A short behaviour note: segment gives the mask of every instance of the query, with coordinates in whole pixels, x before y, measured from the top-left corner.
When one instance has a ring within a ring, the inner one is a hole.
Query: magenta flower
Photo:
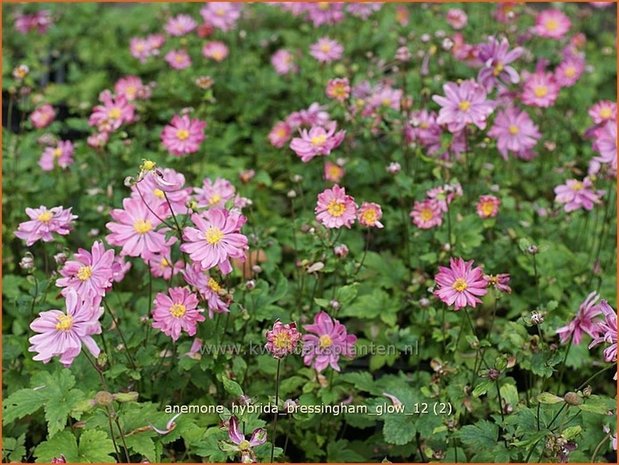
[[[122,96],[129,102],[131,102],[140,99],[148,99],[151,94],[151,88],[148,86],[143,84],[141,79],[136,76],[126,76],[117,81],[114,88],[116,95]]]
[[[164,58],[171,68],[178,70],[186,69],[191,66],[192,62],[190,57],[186,50],[171,50],[166,54]]]
[[[229,55],[229,50],[225,43],[218,41],[209,41],[203,46],[202,51],[203,56],[208,59],[211,59],[217,62],[221,62]]]
[[[37,318],[31,323],[30,328],[37,334],[29,339],[31,345],[28,350],[36,353],[32,360],[48,363],[54,357],[59,357],[60,363],[67,367],[71,366],[74,360],[79,355],[83,344],[93,356],[98,357],[100,350],[91,335],[102,333],[99,320],[104,310],[87,299],[84,300],[71,288],[65,296],[66,302],[66,312],[59,310],[52,310],[41,312]]]
[[[580,345],[584,333],[594,338],[598,335],[598,324],[597,317],[603,313],[597,302],[600,296],[595,291],[590,293],[580,306],[574,319],[567,325],[557,329],[556,333],[559,335],[561,343],[566,344],[571,338],[574,345]]]
[[[174,214],[184,214],[188,212],[187,203],[190,199],[192,188],[183,188],[185,181],[184,175],[169,168],[164,168],[147,172],[142,179],[132,186],[132,197],[141,199],[153,210],[161,213],[161,218],[167,218],[171,215],[170,206]]]
[[[59,141],[56,147],[47,147],[44,151],[38,163],[41,168],[45,171],[52,171],[57,164],[60,168],[65,169],[73,163],[74,148],[72,142],[68,141]]]
[[[505,274],[489,275],[484,275],[484,279],[487,283],[487,287],[492,287],[500,292],[507,293],[511,293],[511,287],[509,286],[510,280],[510,274]]]
[[[94,107],[89,119],[89,126],[95,126],[101,132],[112,132],[118,129],[121,125],[130,123],[134,120],[135,108],[132,104],[128,103],[127,99],[123,96],[118,96],[114,97],[110,90],[105,90],[98,96],[101,104]]]
[[[206,23],[217,29],[219,29],[225,32],[233,28],[240,17],[242,6],[236,3],[224,2],[207,2],[200,11],[200,13]]]
[[[337,127],[335,122],[331,122],[326,127],[318,126],[314,126],[308,131],[304,129],[300,129],[300,137],[293,138],[290,144],[290,148],[298,155],[305,164],[317,156],[324,156],[328,155],[343,142],[345,135],[345,131],[343,130],[336,132]]]
[[[504,38],[499,41],[494,37],[490,37],[487,43],[478,45],[478,57],[484,65],[478,75],[478,80],[488,91],[492,90],[497,82],[505,84],[511,83],[514,84],[518,83],[520,79],[518,73],[510,64],[517,60],[523,53],[523,49],[519,46],[509,51],[509,42]]]
[[[350,95],[351,88],[349,82],[348,78],[337,78],[329,80],[327,84],[326,90],[326,94],[328,98],[336,100],[340,102],[344,102]]]
[[[36,129],[40,129],[44,128],[48,126],[54,121],[56,114],[55,110],[51,105],[47,104],[43,104],[35,109],[30,116],[30,120],[32,124]]]
[[[585,69],[585,60],[580,57],[570,57],[563,61],[556,69],[554,74],[555,80],[560,87],[571,87],[580,79]]]
[[[331,318],[326,312],[322,311],[315,316],[313,324],[305,325],[303,328],[307,331],[315,334],[307,334],[303,336],[303,352],[305,365],[312,366],[319,372],[330,366],[337,371],[341,371],[338,362],[341,356],[348,357],[353,357],[355,353],[356,336],[347,334],[346,327],[337,320]]]
[[[350,228],[355,220],[357,206],[352,196],[346,194],[344,189],[335,184],[332,189],[325,189],[322,193],[318,194],[317,200],[317,204],[315,209],[316,219],[328,228],[340,228],[343,226]]]
[[[14,233],[16,237],[26,241],[26,245],[29,247],[39,240],[46,242],[54,240],[53,233],[61,235],[68,235],[72,228],[72,222],[79,217],[71,213],[71,208],[65,209],[62,207],[54,207],[48,210],[44,205],[37,208],[26,208],[25,212],[32,220],[20,223],[16,232]]]
[[[44,34],[53,23],[51,12],[48,10],[42,10],[29,14],[18,13],[15,17],[15,27],[18,32],[25,34],[34,31],[40,34]]]
[[[197,22],[190,16],[185,14],[181,14],[176,16],[169,19],[165,25],[165,29],[167,33],[173,36],[182,36],[187,34],[192,31],[197,27]]]
[[[442,225],[443,212],[436,200],[432,199],[427,199],[422,201],[415,201],[413,208],[409,215],[416,226],[422,229],[429,229]]]
[[[608,344],[604,351],[604,357],[606,362],[612,363],[616,363],[617,359],[617,344],[618,340],[617,319],[617,312],[610,306],[606,300],[600,300],[599,308],[603,315],[603,320],[598,323],[597,334],[589,346],[591,348],[602,343]]]
[[[167,294],[161,293],[157,294],[154,301],[154,307],[152,312],[153,320],[152,327],[160,330],[174,341],[178,340],[183,329],[190,336],[194,336],[197,331],[197,323],[204,321],[205,317],[202,315],[203,309],[197,308],[198,304],[198,297],[185,288],[178,287],[169,289]]]
[[[481,129],[485,129],[487,117],[493,112],[493,105],[491,101],[487,100],[486,93],[483,87],[471,80],[465,80],[460,85],[450,82],[443,86],[445,97],[436,95],[431,98],[442,107],[439,113],[437,120],[437,124],[446,124],[450,132],[457,132],[463,129],[469,124],[473,124]]]
[[[367,202],[363,202],[359,208],[357,212],[357,217],[359,222],[362,226],[379,228],[379,229],[384,227],[382,223],[379,221],[382,217],[382,210],[380,205],[376,203]]]
[[[201,144],[205,137],[204,130],[206,126],[206,122],[196,119],[192,119],[187,115],[175,115],[167,126],[164,127],[161,136],[162,142],[171,155],[181,157],[194,153],[199,150]]]
[[[555,187],[554,191],[556,195],[555,200],[557,203],[564,204],[564,211],[569,212],[582,208],[586,210],[591,210],[594,205],[601,202],[600,198],[603,194],[603,191],[597,191],[593,190],[592,181],[586,176],[582,182],[574,179],[567,180],[566,184]]]
[[[252,463],[256,462],[255,454],[252,449],[265,443],[267,439],[267,433],[265,429],[259,428],[254,430],[249,440],[246,439],[244,434],[239,429],[238,419],[233,415],[229,421],[228,436],[233,445],[231,450],[241,454],[241,463]]]
[[[167,249],[176,239],[172,238],[166,242],[164,230],[155,230],[161,223],[160,219],[163,212],[149,209],[141,199],[132,197],[123,199],[123,209],[113,209],[110,214],[114,222],[107,222],[106,227],[112,232],[105,237],[109,244],[122,247],[121,254],[135,257],[139,256],[147,261],[154,256]]]
[[[321,38],[315,43],[310,46],[310,55],[318,61],[322,63],[326,63],[341,59],[343,54],[344,48],[340,43],[327,37]]]
[[[188,253],[193,261],[201,264],[202,268],[207,270],[217,266],[223,274],[228,274],[233,270],[229,259],[245,260],[245,252],[248,248],[248,241],[246,236],[240,233],[240,229],[244,225],[246,217],[237,212],[219,208],[213,208],[200,214],[194,214],[190,217],[196,227],[186,227],[183,231],[183,237],[185,241],[181,246],[181,251]]]
[[[524,156],[526,158],[541,137],[538,128],[525,111],[521,111],[514,107],[511,107],[497,114],[492,127],[488,132],[488,136],[497,140],[497,148],[506,161],[510,152],[520,157]]]
[[[292,132],[292,128],[285,122],[281,121],[277,122],[268,135],[269,141],[274,147],[279,148],[283,147],[290,139]]]
[[[456,8],[452,8],[447,11],[446,18],[449,25],[454,29],[458,30],[463,29],[467,25],[468,19],[467,15],[463,10]]]
[[[80,248],[71,260],[66,261],[63,267],[60,271],[61,278],[56,281],[56,286],[63,288],[62,294],[66,296],[70,289],[74,290],[83,298],[87,297],[97,305],[108,289],[112,286],[113,274],[114,274],[112,266],[115,254],[112,249],[106,251],[102,242],[94,242],[91,252]]]
[[[480,218],[485,219],[495,217],[498,213],[501,202],[498,198],[492,195],[483,195],[479,197],[479,199],[476,208],[477,213]]]
[[[213,278],[207,275],[202,269],[200,263],[195,263],[186,266],[182,272],[185,282],[195,289],[206,301],[209,309],[209,318],[212,319],[215,313],[224,313],[229,312],[229,308],[230,298],[223,299],[227,296],[226,290]]]
[[[528,105],[546,108],[554,105],[559,93],[559,87],[556,82],[553,74],[541,71],[531,74],[525,72],[525,78],[522,95],[522,102]]]
[[[556,39],[560,39],[567,33],[571,26],[571,22],[567,16],[561,11],[554,9],[547,9],[538,13],[535,20],[535,26],[533,30],[536,35],[547,38]]]
[[[292,73],[296,73],[298,70],[298,66],[296,65],[294,56],[289,50],[283,49],[279,49],[272,55],[271,59],[271,63],[277,74],[284,75]]]
[[[267,342],[265,346],[266,350],[274,356],[277,360],[293,353],[297,345],[301,338],[301,334],[297,329],[295,323],[284,324],[280,321],[276,321],[274,324],[272,330],[267,331]]]
[[[474,261],[472,260],[466,262],[461,258],[450,258],[450,268],[440,266],[435,278],[438,288],[434,293],[437,297],[449,306],[453,306],[456,311],[468,306],[473,307],[482,302],[479,298],[487,293],[487,288],[488,284],[483,275],[482,267],[473,267]]]
[[[195,199],[198,203],[198,207],[213,207],[224,208],[226,203],[235,197],[235,186],[229,181],[222,178],[218,178],[213,181],[208,178],[204,178],[202,188],[194,188]]]

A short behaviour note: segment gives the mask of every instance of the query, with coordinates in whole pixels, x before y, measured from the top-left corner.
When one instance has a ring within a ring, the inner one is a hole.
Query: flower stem
[[[278,359],[277,362],[276,380],[275,387],[275,410],[273,428],[273,432],[271,442],[271,453],[270,462],[273,463],[274,459],[274,454],[275,442],[277,430],[277,422],[279,414],[277,410],[279,401],[279,389],[280,377],[281,359]]]

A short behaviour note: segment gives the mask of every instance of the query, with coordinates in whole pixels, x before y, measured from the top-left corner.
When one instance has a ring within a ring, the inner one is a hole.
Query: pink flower
[[[349,252],[349,249],[346,244],[339,244],[335,246],[334,245],[333,251],[335,255],[339,258],[342,258],[347,256]]]
[[[315,209],[316,219],[322,223],[326,228],[340,228],[343,226],[350,228],[354,222],[357,207],[352,196],[346,195],[345,188],[340,188],[337,184],[330,189],[325,189],[322,193],[318,194],[317,200],[317,204]]]
[[[233,199],[235,195],[235,186],[229,181],[222,178],[218,178],[213,181],[208,178],[204,178],[202,188],[194,188],[195,198],[199,207],[213,207],[224,208],[227,201]]]
[[[289,50],[283,49],[279,49],[272,55],[271,59],[271,63],[277,74],[284,75],[292,73],[296,73],[298,70],[298,66],[296,65],[294,56]]]
[[[87,141],[88,146],[97,149],[104,147],[107,143],[109,139],[109,133],[105,132],[96,133],[88,136]]]
[[[186,266],[182,273],[186,283],[196,289],[202,297],[206,300],[209,311],[209,318],[213,319],[214,313],[224,313],[229,312],[229,299],[223,300],[227,293],[219,283],[213,278],[207,275],[202,269],[200,263],[196,263]]]
[[[165,55],[165,59],[171,68],[179,70],[188,68],[192,65],[191,59],[188,53],[184,50],[171,50]]]
[[[571,339],[574,345],[580,345],[582,337],[585,333],[594,338],[598,335],[598,326],[597,317],[603,313],[597,302],[600,296],[595,291],[590,293],[583,303],[581,304],[575,317],[568,325],[557,329],[556,333],[559,335],[561,343],[566,344]]]
[[[185,288],[178,287],[169,289],[167,294],[159,293],[155,296],[154,307],[152,312],[153,320],[152,327],[160,330],[174,341],[178,340],[183,329],[190,336],[194,336],[197,331],[197,323],[204,321],[205,317],[202,315],[203,309],[197,308],[198,304],[198,297]]]
[[[473,260],[466,262],[461,258],[450,258],[450,268],[440,266],[439,271],[435,277],[438,289],[433,293],[449,306],[453,306],[456,311],[468,306],[474,307],[482,301],[478,297],[485,295],[487,292],[487,282],[483,277],[483,272],[481,267],[477,267],[473,268]]]
[[[188,213],[187,203],[190,199],[191,193],[191,188],[183,188],[185,181],[184,175],[169,168],[164,168],[147,172],[142,179],[132,186],[132,197],[140,199],[147,204],[153,210],[161,213],[160,217],[165,218],[169,217],[172,213],[171,208],[175,215]]]
[[[593,105],[589,110],[588,113],[591,118],[596,125],[607,123],[605,122],[616,120],[617,110],[617,106],[615,102],[610,101],[606,100],[602,100]]]
[[[426,196],[430,199],[436,201],[439,209],[443,212],[447,212],[449,205],[457,198],[463,196],[462,188],[459,183],[456,182],[451,184],[446,184],[442,186],[438,186],[427,191]]]
[[[19,224],[18,229],[15,233],[15,236],[26,241],[26,245],[29,247],[39,240],[46,242],[54,240],[53,233],[61,235],[68,235],[72,228],[72,222],[79,217],[71,213],[71,208],[65,209],[62,207],[54,207],[48,210],[44,205],[37,208],[26,208],[25,212],[29,216],[31,220]]]
[[[109,244],[122,247],[121,254],[136,257],[140,257],[147,260],[167,249],[176,239],[172,238],[166,242],[164,231],[155,229],[161,222],[160,218],[162,213],[148,208],[141,199],[131,197],[123,199],[123,209],[114,209],[110,214],[114,222],[107,222],[106,227],[112,232],[105,237]]]
[[[560,87],[571,87],[579,80],[585,69],[585,61],[581,58],[566,58],[556,69],[554,74],[555,80]]]
[[[197,23],[190,15],[181,14],[176,16],[169,19],[165,25],[165,29],[167,33],[173,36],[182,36],[187,34],[192,31],[197,27]]]
[[[123,124],[131,123],[134,119],[135,106],[128,103],[127,99],[123,96],[118,96],[114,97],[110,91],[106,90],[99,95],[99,99],[102,104],[94,107],[89,119],[89,126],[95,126],[100,132],[111,132],[117,130]]]
[[[533,30],[536,35],[547,38],[556,39],[560,39],[567,33],[571,26],[571,23],[568,17],[560,11],[555,9],[547,9],[538,13],[535,20],[535,26]]]
[[[337,79],[332,79],[327,83],[326,92],[327,97],[338,101],[343,102],[349,97],[351,89],[348,78],[335,78]]]
[[[379,204],[367,202],[363,202],[359,208],[357,212],[357,216],[359,223],[363,226],[369,227],[384,228],[383,224],[379,221],[382,217],[382,210]]]
[[[486,92],[483,87],[471,80],[466,80],[459,85],[451,82],[444,85],[443,87],[446,97],[436,95],[431,98],[442,107],[439,113],[437,120],[437,124],[447,124],[449,131],[456,132],[463,129],[469,124],[473,124],[481,129],[485,129],[487,117],[493,112],[493,105],[491,101],[487,100]]]
[[[272,330],[267,331],[267,342],[265,346],[266,350],[274,356],[277,360],[293,353],[301,337],[301,333],[297,329],[295,323],[284,324],[277,320],[274,324]]]
[[[617,319],[617,312],[610,306],[606,300],[600,300],[599,308],[603,315],[603,321],[598,323],[597,330],[597,334],[589,346],[591,348],[602,343],[609,344],[604,351],[605,362],[616,363],[617,359],[617,344],[618,340]]]
[[[148,262],[151,272],[154,277],[162,278],[169,281],[174,276],[184,269],[184,264],[182,260],[178,260],[175,264],[171,259],[171,255],[169,251],[166,251],[162,254],[155,254]]]
[[[144,85],[139,77],[135,76],[127,76],[120,79],[116,82],[114,90],[117,95],[122,96],[129,102],[139,99],[147,99],[150,97],[151,91],[150,87]]]
[[[369,98],[369,105],[363,113],[367,113],[382,109],[390,108],[397,111],[400,111],[400,104],[402,97],[402,90],[392,88],[389,86],[382,86],[375,91],[375,93]]]
[[[581,208],[587,210],[591,210],[594,205],[601,202],[600,198],[603,192],[593,190],[592,181],[586,176],[582,182],[574,179],[567,180],[566,184],[555,187],[554,191],[556,195],[555,199],[556,203],[565,204],[564,209],[567,213]]]
[[[41,168],[45,171],[51,171],[54,169],[54,165],[57,164],[60,168],[65,169],[73,163],[73,157],[74,149],[73,144],[69,141],[60,141],[56,147],[47,147],[44,151],[38,163]]]
[[[499,274],[497,275],[484,275],[484,280],[487,282],[487,286],[495,288],[497,291],[505,293],[511,293],[511,289],[509,285],[510,281],[510,274]]]
[[[279,148],[283,147],[290,139],[292,132],[292,130],[289,125],[285,122],[279,121],[281,122],[277,122],[268,135],[269,141],[274,147]]]
[[[523,88],[522,99],[523,102],[528,105],[546,108],[554,105],[559,93],[559,87],[556,82],[554,77],[551,73],[547,73],[542,71],[531,74],[525,72],[525,80]]]
[[[223,274],[228,274],[233,270],[229,259],[245,260],[245,252],[248,248],[248,241],[246,236],[239,232],[247,219],[239,213],[220,208],[212,208],[200,214],[194,214],[190,217],[196,227],[186,227],[183,231],[183,237],[185,241],[181,246],[181,251],[188,253],[193,261],[201,264],[202,268],[207,270],[217,266]]]
[[[482,195],[479,199],[476,208],[477,213],[480,218],[485,219],[495,217],[498,213],[501,202],[498,198],[492,195]]]
[[[338,364],[340,356],[351,357],[355,356],[355,351],[354,346],[357,340],[356,336],[347,334],[346,327],[337,320],[333,319],[325,312],[321,311],[315,316],[314,323],[303,327],[307,331],[315,334],[307,334],[303,336],[303,345],[304,363],[308,366],[313,366],[319,373],[329,366],[339,372],[340,368]]]
[[[326,127],[318,126],[313,126],[309,131],[304,129],[300,129],[300,137],[293,138],[290,144],[290,148],[301,158],[302,162],[307,163],[315,157],[328,155],[343,142],[345,135],[344,129],[336,133],[337,126],[335,122],[330,122]]]
[[[453,8],[448,10],[446,17],[448,24],[453,28],[457,30],[463,29],[467,25],[468,19],[467,15],[462,9]]]
[[[60,271],[61,278],[56,281],[56,286],[63,288],[62,294],[66,296],[70,289],[74,290],[83,298],[88,297],[97,305],[108,289],[112,286],[113,274],[113,270],[112,266],[115,254],[112,249],[106,251],[102,242],[94,242],[91,252],[80,248],[71,260],[66,261],[63,267]]]
[[[32,124],[36,129],[40,129],[44,128],[48,126],[54,121],[56,114],[55,110],[51,105],[47,104],[43,104],[35,109],[30,116],[30,120]]]
[[[120,255],[115,255],[112,265],[112,282],[121,282],[124,278],[126,274],[131,268],[131,262],[126,261],[124,257]]]
[[[493,127],[489,131],[487,135],[497,140],[497,148],[506,161],[510,151],[520,157],[531,152],[532,148],[534,147],[541,136],[537,126],[533,122],[525,111],[521,111],[514,107],[511,107],[499,113],[498,113],[494,121]]]
[[[48,363],[54,357],[59,357],[60,363],[67,367],[71,366],[74,360],[79,355],[83,344],[94,357],[98,357],[100,350],[91,335],[101,333],[99,319],[103,313],[103,308],[94,305],[88,299],[84,300],[72,289],[66,293],[66,312],[59,310],[52,310],[41,312],[37,318],[31,323],[30,328],[37,334],[29,339],[31,345],[28,350],[36,353],[32,360]]]
[[[413,222],[416,226],[422,229],[429,229],[442,225],[443,213],[437,201],[433,199],[427,199],[422,201],[416,201],[410,214]]]
[[[221,62],[227,57],[229,53],[229,49],[223,42],[219,41],[210,41],[205,44],[202,49],[202,53],[205,58],[213,60],[217,62]]]
[[[267,439],[267,434],[266,430],[262,428],[258,428],[253,431],[249,440],[246,439],[244,434],[239,429],[238,421],[236,417],[232,416],[229,421],[228,435],[230,440],[234,445],[233,450],[241,454],[241,463],[255,463],[256,459],[255,454],[252,449],[265,443]]]
[[[143,38],[135,37],[130,40],[130,53],[142,63],[144,63],[150,57],[158,55],[161,47],[164,44],[165,40],[164,36],[160,34],[154,34]]]
[[[325,180],[335,183],[339,183],[343,177],[345,173],[345,171],[343,167],[335,163],[329,161],[325,161],[323,176]]]
[[[599,152],[600,156],[593,159],[594,162],[610,165],[613,171],[617,171],[617,124],[615,120],[612,120],[603,125],[594,132],[595,139],[593,145],[593,149]]]
[[[192,119],[187,115],[175,115],[167,126],[164,127],[161,136],[162,142],[171,155],[181,157],[198,151],[204,138],[204,130],[206,126],[206,122],[196,119]]]
[[[315,43],[310,46],[310,55],[318,61],[322,63],[326,63],[341,59],[344,50],[341,44],[327,37],[321,38]]]
[[[509,42],[504,38],[500,41],[494,37],[490,37],[487,43],[478,45],[478,58],[484,64],[478,75],[478,81],[482,85],[489,91],[493,89],[494,85],[497,81],[506,84],[511,83],[515,84],[519,82],[520,78],[518,73],[510,64],[517,60],[523,54],[523,50],[520,46],[509,51]]]
[[[200,13],[206,23],[217,29],[224,31],[227,31],[233,28],[240,17],[242,6],[236,3],[224,2],[209,2],[204,5],[200,11]]]
[[[17,31],[23,34],[34,31],[38,32],[40,34],[44,34],[53,22],[50,10],[41,10],[30,14],[24,14],[20,13],[15,16],[15,27]]]
[[[306,14],[316,28],[324,24],[328,24],[332,25],[342,21],[344,19],[344,15],[343,11],[344,5],[343,3],[320,2],[316,3],[306,3]]]
[[[382,8],[383,4],[379,2],[365,2],[361,3],[348,3],[346,8],[349,13],[354,16],[365,20],[369,18],[373,13],[378,11]]]

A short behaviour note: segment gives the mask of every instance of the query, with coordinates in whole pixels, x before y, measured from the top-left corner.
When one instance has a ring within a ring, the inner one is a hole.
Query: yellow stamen
[[[176,133],[177,138],[183,141],[187,139],[189,136],[189,131],[188,131],[185,129],[178,129]]]
[[[209,199],[209,204],[212,205],[219,203],[222,199],[221,195],[217,194],[213,194]]]
[[[276,334],[273,341],[273,345],[278,349],[286,349],[291,347],[291,339],[289,334],[284,332],[279,332],[281,333]]]
[[[219,243],[223,239],[224,235],[224,233],[218,228],[212,226],[207,229],[207,230],[204,235],[205,238],[207,242],[211,245],[215,245]]]
[[[163,191],[159,189],[155,189],[154,188],[153,193],[156,197],[160,199],[164,199],[165,197],[165,195]]]
[[[66,315],[64,314],[57,317],[57,323],[55,327],[56,330],[63,331],[67,331],[71,329],[73,323],[73,319],[70,315]]]
[[[343,215],[345,211],[346,207],[344,203],[343,202],[339,202],[335,200],[331,200],[327,206],[327,211],[331,216],[335,217],[339,217]]]
[[[547,30],[551,31],[555,31],[558,27],[558,21],[554,19],[548,19],[545,24]]]
[[[218,294],[220,294],[221,293],[223,289],[222,288],[216,280],[209,276],[207,285],[212,291]]]
[[[322,349],[328,348],[333,345],[333,341],[331,337],[328,335],[321,335],[319,339],[319,347]]]
[[[327,53],[331,51],[331,45],[328,43],[322,43],[319,48],[321,52]]]
[[[169,267],[170,266],[170,262],[164,257],[164,259],[163,257],[160,263],[160,266],[163,268]]]
[[[518,134],[520,130],[519,129],[516,125],[510,125],[508,130],[511,135],[514,135]]]
[[[54,158],[60,158],[62,154],[62,149],[60,148],[56,148],[55,150],[54,148],[53,154]]]
[[[487,201],[482,203],[481,208],[482,211],[485,216],[489,216],[494,213],[495,208],[493,203],[489,201]]]
[[[605,107],[601,109],[599,114],[602,119],[610,119],[612,116],[612,112],[611,108],[607,107]]]
[[[80,281],[85,281],[89,279],[92,275],[92,267],[90,266],[81,266],[77,273],[77,276]]]
[[[120,109],[116,107],[115,107],[107,111],[109,112],[107,113],[109,118],[114,120],[120,118],[122,113]]]
[[[584,185],[582,182],[578,181],[571,185],[571,189],[574,191],[579,191],[584,189]]]
[[[175,303],[170,307],[169,311],[172,316],[176,318],[181,318],[186,312],[186,308],[183,304]]]
[[[494,67],[493,71],[493,75],[496,77],[500,75],[500,74],[504,69],[504,65],[501,63],[497,63]]]
[[[452,285],[452,288],[458,292],[462,292],[468,288],[468,285],[466,281],[462,278],[457,278]]]
[[[434,214],[432,210],[428,208],[425,208],[421,210],[420,215],[421,219],[425,222],[429,221],[433,218]]]
[[[371,225],[373,225],[377,220],[377,212],[373,209],[368,209],[363,212],[361,216],[364,223]]]
[[[571,78],[575,76],[576,74],[576,69],[572,66],[570,66],[566,68],[564,73],[566,77]]]
[[[535,96],[539,98],[544,97],[548,94],[548,90],[547,86],[543,85],[539,85],[541,86],[537,86],[534,88],[534,92]]]
[[[146,171],[151,171],[156,167],[156,163],[150,160],[143,160],[142,167],[141,165],[141,170]]]
[[[311,144],[314,146],[321,146],[325,143],[327,138],[326,135],[322,134],[321,135],[315,136],[310,139]]]
[[[133,227],[135,231],[139,234],[145,234],[152,230],[152,224],[149,220],[145,220],[139,219],[134,222]]]
[[[47,223],[50,222],[53,217],[53,213],[49,211],[45,211],[38,215],[37,220],[43,223]]]
[[[468,111],[471,105],[470,101],[466,100],[463,100],[459,102],[458,106],[461,111]]]
[[[242,451],[248,451],[251,449],[251,445],[249,441],[245,439],[244,439],[238,444],[238,448]]]

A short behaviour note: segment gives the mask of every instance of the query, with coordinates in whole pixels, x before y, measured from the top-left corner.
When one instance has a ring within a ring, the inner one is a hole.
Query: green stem
[[[279,414],[277,410],[279,401],[279,387],[280,377],[281,359],[278,359],[277,364],[276,378],[275,399],[275,410],[273,428],[273,432],[271,442],[271,453],[270,462],[273,463],[274,459],[274,454],[275,442],[277,430],[277,422]]]

